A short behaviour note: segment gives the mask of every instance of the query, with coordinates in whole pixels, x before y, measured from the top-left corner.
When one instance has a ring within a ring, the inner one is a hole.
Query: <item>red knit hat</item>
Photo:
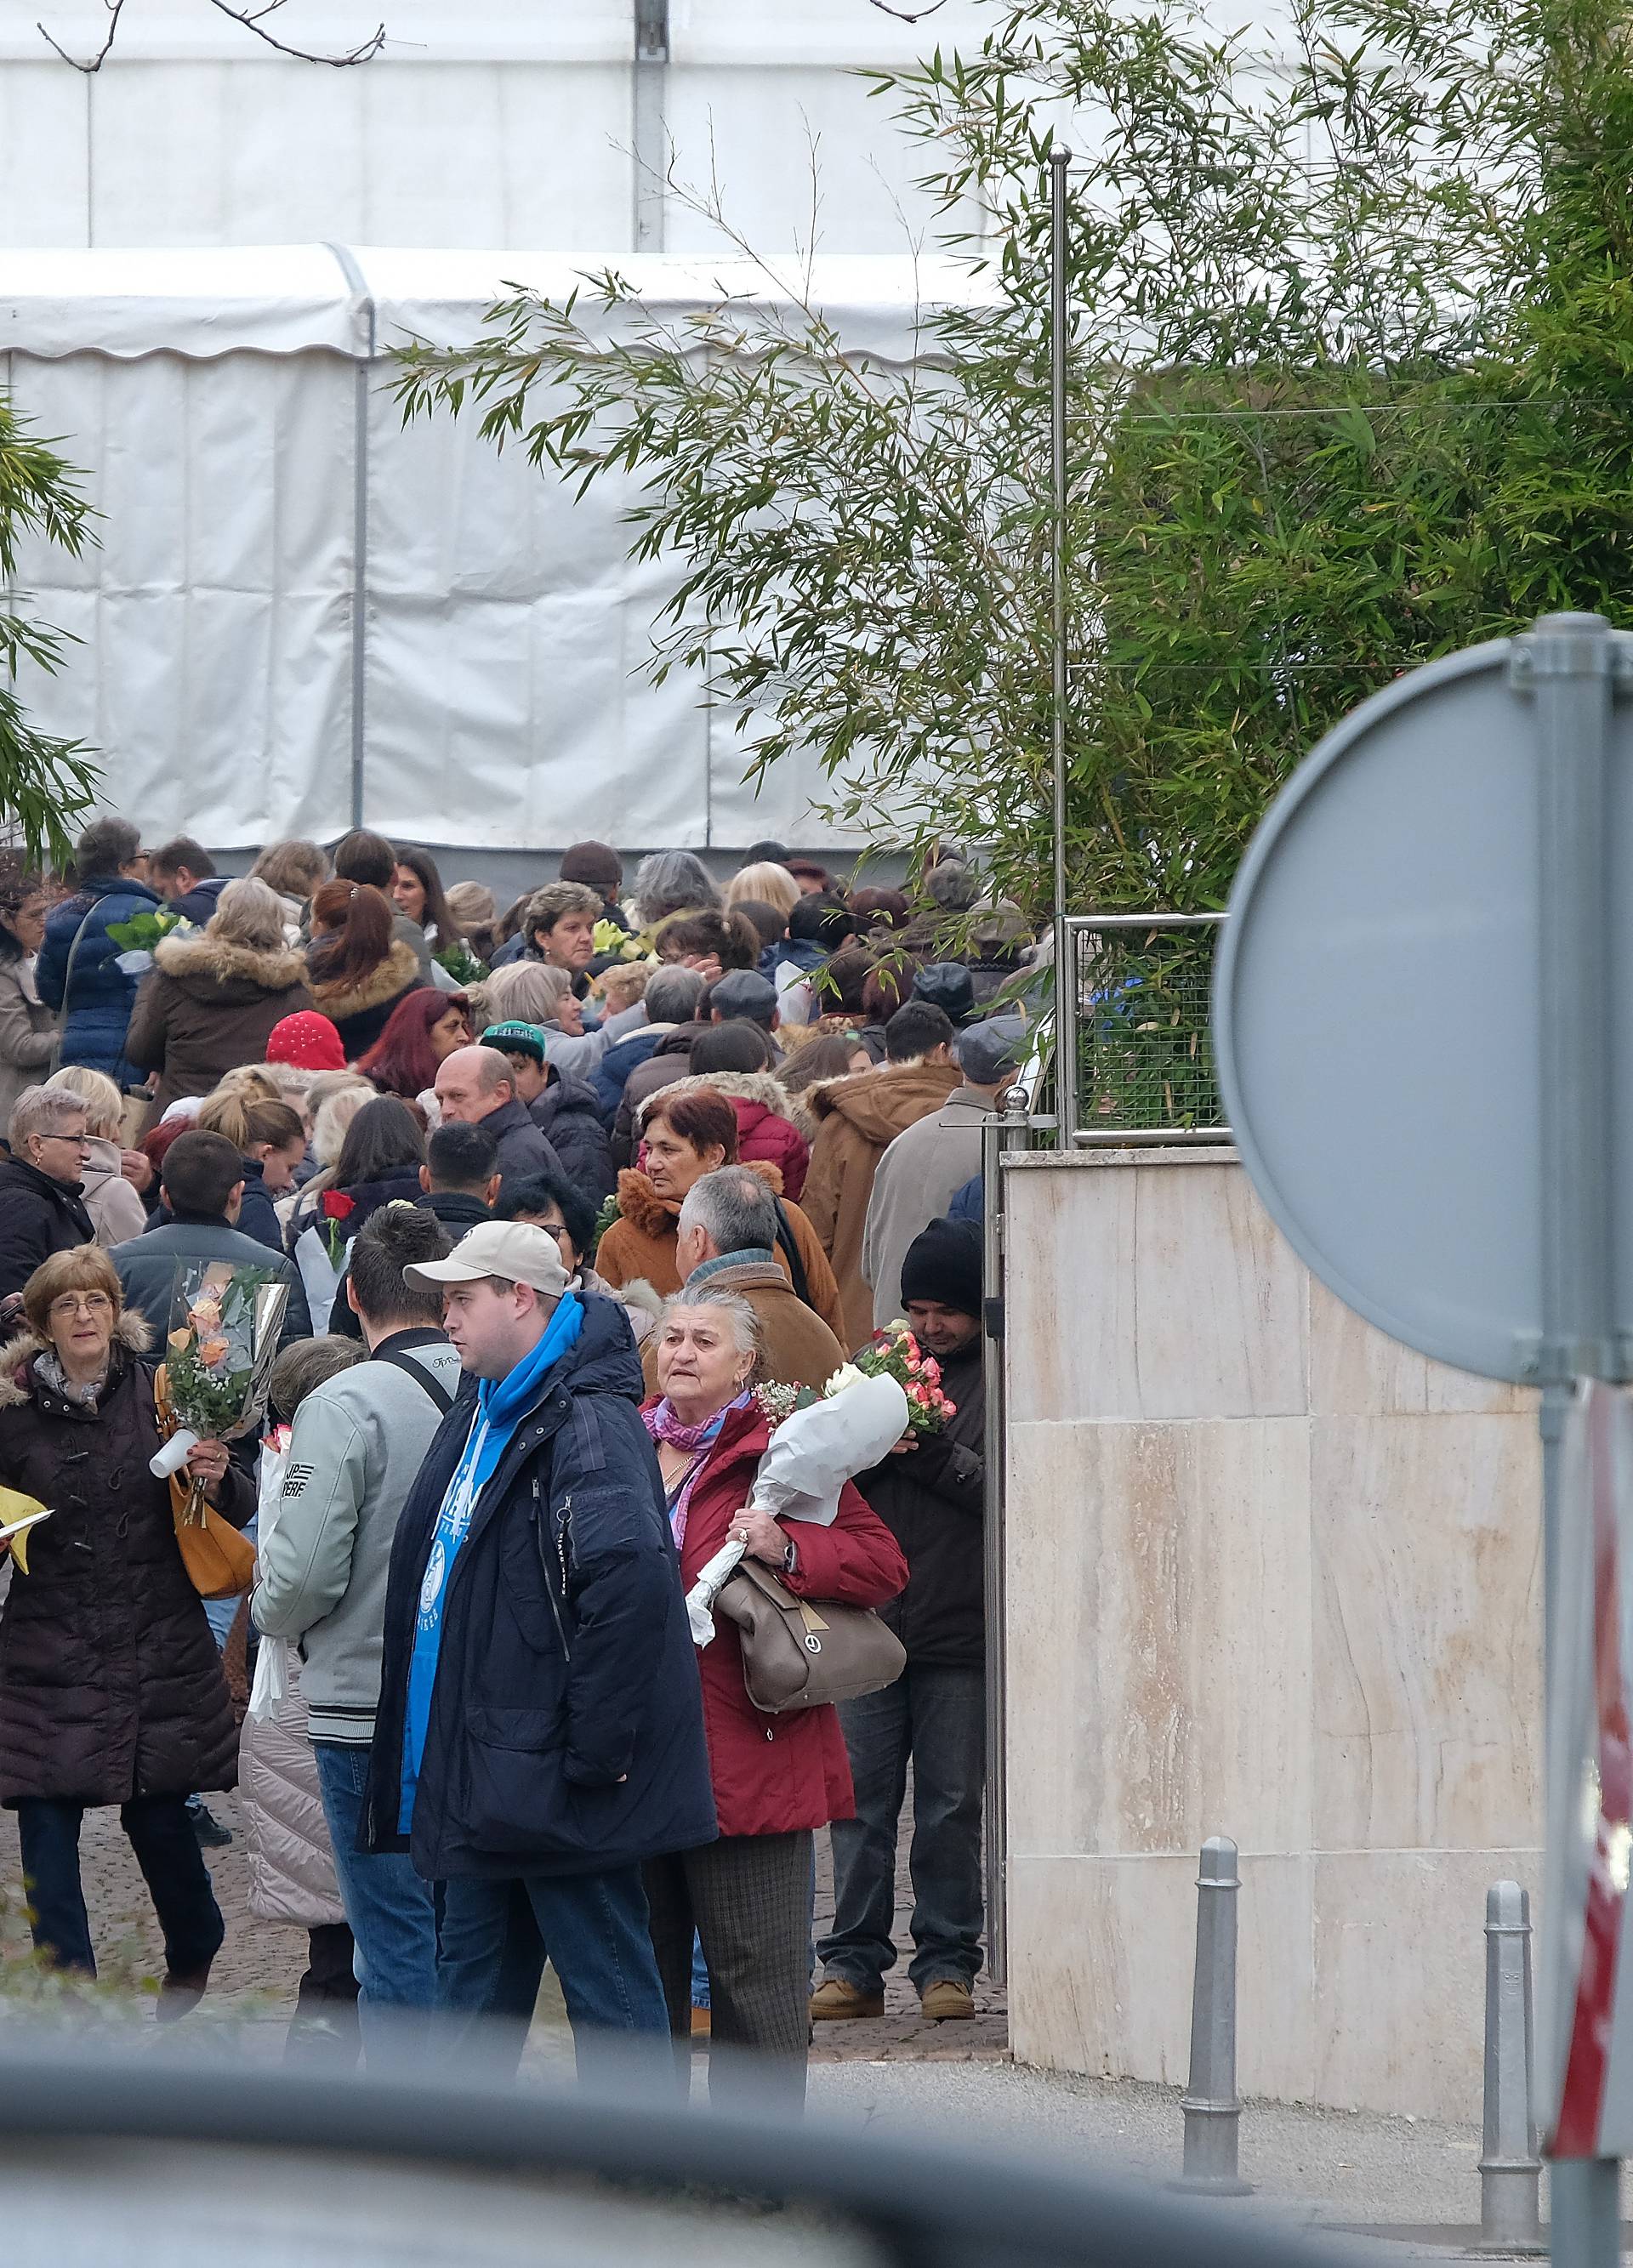
[[[276,1024],[268,1037],[265,1061],[318,1071],[344,1069],[345,1053],[337,1028],[329,1018],[313,1010],[290,1013]]]

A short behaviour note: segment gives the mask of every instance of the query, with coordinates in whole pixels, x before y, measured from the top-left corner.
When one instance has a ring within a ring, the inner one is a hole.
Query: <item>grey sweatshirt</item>
[[[293,1421],[282,1500],[275,1528],[259,1545],[257,1580],[249,1602],[252,1619],[263,1634],[299,1641],[311,1738],[356,1745],[371,1742],[380,1690],[383,1624],[388,1565],[398,1518],[444,1413],[425,1390],[394,1364],[371,1359],[327,1381],[302,1401]],[[427,1329],[398,1333],[381,1344],[404,1352],[454,1395],[460,1383],[459,1357],[440,1334]]]

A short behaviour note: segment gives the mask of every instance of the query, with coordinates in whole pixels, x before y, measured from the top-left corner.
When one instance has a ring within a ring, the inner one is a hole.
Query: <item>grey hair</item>
[[[674,965],[666,965],[654,970],[647,983],[644,997],[648,1023],[679,1023],[687,1020],[695,1010],[705,985],[700,972]]]
[[[549,1025],[556,1024],[562,998],[572,985],[566,971],[534,961],[516,961],[494,968],[479,989],[484,1024],[516,1020]]]
[[[671,1318],[682,1311],[706,1308],[717,1311],[729,1322],[737,1351],[753,1357],[754,1367],[750,1376],[758,1374],[763,1351],[763,1338],[759,1318],[751,1303],[739,1292],[706,1284],[674,1294],[665,1301],[655,1329],[660,1340]]]
[[[633,902],[642,928],[649,930],[671,913],[685,910],[720,909],[722,899],[702,863],[693,852],[679,850],[654,852],[639,863],[632,889]]]
[[[81,883],[94,876],[110,876],[135,860],[140,851],[141,837],[138,829],[126,820],[109,814],[92,821],[82,833],[74,848],[74,867]]]
[[[62,1087],[41,1086],[26,1091],[14,1103],[8,1127],[8,1143],[14,1155],[23,1155],[27,1141],[33,1137],[48,1137],[62,1133],[70,1121],[78,1121],[83,1128],[90,1123],[91,1108],[84,1096]]]
[[[749,1248],[775,1249],[777,1232],[775,1201],[765,1179],[742,1165],[730,1165],[698,1177],[682,1203],[678,1226],[683,1232],[696,1226],[703,1229],[722,1256]]]
[[[262,880],[251,876],[229,881],[218,895],[216,909],[207,924],[207,935],[252,949],[272,952],[284,945],[284,911],[280,896]]]

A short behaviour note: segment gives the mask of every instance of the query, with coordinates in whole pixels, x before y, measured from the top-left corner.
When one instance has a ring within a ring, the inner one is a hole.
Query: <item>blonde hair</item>
[[[618,1012],[644,998],[653,971],[651,964],[644,961],[615,964],[593,981],[592,990],[597,990],[611,1010],[616,997],[618,1007],[612,1012]]]
[[[745,900],[770,905],[787,917],[802,895],[799,883],[787,868],[774,862],[761,862],[743,867],[725,885],[725,904],[728,910]]]
[[[279,895],[299,902],[308,900],[329,874],[329,857],[314,841],[292,837],[265,846],[252,865],[248,878],[262,880]]]
[[[56,1071],[44,1084],[47,1088],[70,1093],[85,1103],[87,1131],[93,1138],[116,1139],[122,1130],[122,1094],[114,1079],[108,1075],[84,1066],[68,1064]]]
[[[272,952],[284,945],[284,908],[278,894],[264,880],[252,876],[228,882],[218,896],[216,910],[206,924],[206,935],[252,949]]]
[[[233,1068],[223,1074],[213,1092],[217,1094],[233,1094],[247,1102],[261,1100],[273,1101],[280,1099],[282,1091],[271,1071],[263,1064],[247,1064]]]
[[[194,1123],[201,1130],[221,1134],[244,1155],[262,1142],[279,1149],[291,1146],[297,1138],[305,1139],[299,1115],[280,1098],[269,1099],[222,1086],[204,1100]]]
[[[338,1161],[351,1122],[366,1102],[378,1099],[378,1092],[371,1086],[353,1085],[326,1096],[315,1114],[312,1146],[314,1155],[323,1169],[331,1170]]]

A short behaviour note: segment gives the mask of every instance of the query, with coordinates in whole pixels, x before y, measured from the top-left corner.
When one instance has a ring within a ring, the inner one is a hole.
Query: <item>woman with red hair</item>
[[[378,1041],[358,1060],[357,1067],[382,1091],[410,1101],[433,1087],[438,1066],[450,1053],[470,1043],[472,1038],[465,996],[423,989],[405,995],[393,1010]]]
[[[308,976],[314,1006],[335,1024],[349,1060],[354,1060],[380,1038],[393,1010],[402,997],[425,983],[413,947],[393,935],[393,911],[381,890],[338,878],[321,886],[312,899]]]

